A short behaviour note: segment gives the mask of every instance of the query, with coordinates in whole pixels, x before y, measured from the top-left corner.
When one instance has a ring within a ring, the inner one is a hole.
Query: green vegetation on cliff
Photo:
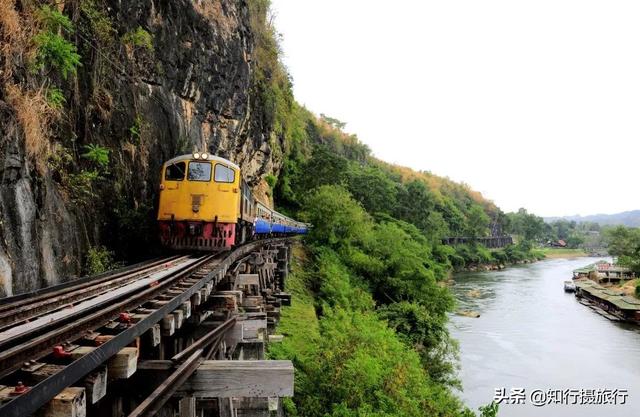
[[[358,138],[343,131],[344,123],[325,115],[318,118],[293,100],[286,72],[277,58],[277,41],[266,38],[256,44],[259,64],[257,84],[261,98],[272,110],[265,123],[273,125],[276,136],[285,143],[282,169],[267,182],[273,188],[277,208],[312,224],[302,259],[288,283],[288,290],[294,294],[292,307],[284,310],[279,331],[287,336],[282,344],[272,346],[271,357],[293,360],[296,370],[296,395],[287,405],[288,415],[296,416],[474,416],[450,390],[458,385],[455,373],[456,347],[447,330],[447,313],[454,309],[454,299],[444,283],[454,262],[467,263],[453,248],[441,244],[442,237],[449,235],[488,236],[504,216],[495,206],[467,187],[437,176],[387,164],[372,157],[369,150]],[[266,2],[252,1],[251,10],[264,12]],[[273,30],[262,30],[257,36],[275,36]],[[494,415],[496,410],[488,408],[482,415]]]

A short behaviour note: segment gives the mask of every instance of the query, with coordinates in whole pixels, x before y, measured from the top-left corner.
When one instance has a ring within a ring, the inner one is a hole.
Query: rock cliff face
[[[88,248],[104,243],[129,260],[151,253],[156,241],[153,222],[161,162],[181,153],[203,148],[239,163],[252,184],[257,185],[266,174],[279,171],[283,146],[256,100],[254,69],[255,40],[251,4],[241,0],[65,1],[50,4],[73,22],[76,31],[62,34],[78,48],[82,65],[67,78],[46,69],[35,71],[29,65],[31,42],[41,24],[34,16],[42,3],[9,0],[0,11],[3,27],[0,100],[0,295],[9,295],[64,281],[82,272]],[[38,98],[56,85],[67,101],[47,123],[41,135],[33,131],[34,123],[29,116],[38,117]],[[84,155],[89,144],[109,149],[109,162],[99,172]],[[33,141],[41,141],[46,152],[33,152]],[[11,18],[18,24],[11,33]]]

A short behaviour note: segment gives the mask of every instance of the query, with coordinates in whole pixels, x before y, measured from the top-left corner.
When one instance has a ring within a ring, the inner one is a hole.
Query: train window
[[[221,164],[216,164],[214,177],[216,182],[227,183],[233,183],[235,180],[235,171]]]
[[[211,181],[211,164],[207,162],[190,162],[189,165],[188,179],[191,181]]]
[[[180,181],[184,180],[186,166],[185,162],[179,162],[174,164],[167,166],[165,172],[165,180],[176,181]]]

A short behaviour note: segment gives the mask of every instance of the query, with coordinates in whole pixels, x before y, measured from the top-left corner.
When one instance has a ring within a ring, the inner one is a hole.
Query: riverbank
[[[462,268],[455,271],[456,272],[468,272],[491,271],[497,271],[512,266],[533,263],[541,260],[550,259],[573,259],[591,256],[582,249],[556,248],[536,248],[529,251],[530,258],[511,261],[503,263],[497,263],[493,262],[473,264],[466,265]]]
[[[526,260],[521,260],[510,262],[503,264],[496,264],[492,263],[488,264],[480,264],[468,265],[461,269],[453,271],[456,272],[470,272],[493,271],[497,271],[502,270],[511,266],[527,264],[533,263],[543,259],[524,259]]]
[[[540,248],[541,253],[545,256],[545,259],[571,259],[590,256],[583,249],[555,248]]]

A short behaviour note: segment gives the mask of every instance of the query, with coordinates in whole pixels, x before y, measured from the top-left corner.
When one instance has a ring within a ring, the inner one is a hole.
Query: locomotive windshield
[[[190,162],[189,165],[188,179],[191,181],[211,181],[211,164],[207,162]]]
[[[186,165],[185,162],[180,162],[167,166],[165,172],[165,180],[180,181],[184,180],[185,173],[186,169]]]
[[[215,164],[215,175],[214,177],[216,182],[227,183],[233,183],[235,180],[235,174],[234,170],[225,166],[221,164]]]

